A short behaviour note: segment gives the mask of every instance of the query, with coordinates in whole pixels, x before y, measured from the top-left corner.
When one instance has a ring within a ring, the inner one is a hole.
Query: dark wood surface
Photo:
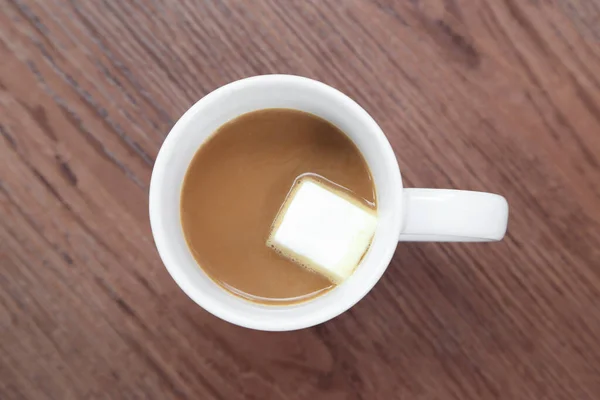
[[[600,399],[600,0],[425,0],[254,1],[128,0],[124,1],[0,0],[0,399],[512,399]],[[322,80],[352,96],[372,114],[392,141],[407,186],[457,188],[498,192],[506,196],[512,209],[506,240],[493,244],[400,244],[387,273],[373,291],[352,310],[324,325],[298,332],[266,333],[241,329],[216,319],[190,301],[170,278],[157,255],[149,227],[147,207],[148,184],[155,155],[171,126],[192,103],[216,87],[245,76],[277,72],[297,74]]]

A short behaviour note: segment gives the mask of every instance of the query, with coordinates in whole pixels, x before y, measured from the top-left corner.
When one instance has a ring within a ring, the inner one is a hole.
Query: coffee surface
[[[265,109],[242,115],[220,127],[196,153],[186,173],[181,192],[181,220],[186,241],[194,257],[203,270],[216,282],[231,292],[253,301],[270,304],[287,304],[306,300],[332,289],[331,281],[286,259],[266,245],[272,223],[296,179],[305,173],[323,177],[345,188],[371,207],[375,207],[374,187],[366,162],[352,141],[334,125],[314,115],[290,109]]]

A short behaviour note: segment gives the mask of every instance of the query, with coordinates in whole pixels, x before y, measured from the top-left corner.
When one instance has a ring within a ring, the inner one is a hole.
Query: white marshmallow
[[[326,277],[335,283],[340,283],[352,274],[371,243],[377,224],[375,211],[350,200],[342,192],[338,193],[314,180],[305,178],[300,180],[288,196],[275,221],[267,244],[288,258]]]

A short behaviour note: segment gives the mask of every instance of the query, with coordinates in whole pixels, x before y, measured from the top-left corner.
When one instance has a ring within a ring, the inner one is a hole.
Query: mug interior
[[[398,164],[390,145],[376,122],[355,102],[340,92],[322,83],[306,78],[284,75],[268,75],[244,79],[221,87],[200,100],[187,111],[173,127],[160,150],[152,174],[150,189],[150,217],[153,234],[160,255],[168,271],[186,294],[209,312],[234,324],[256,329],[275,331],[299,329],[318,324],[334,317],[351,307],[373,287],[385,270],[397,245],[402,220],[402,186]],[[276,306],[253,303],[231,294],[212,281],[197,264],[186,244],[180,220],[180,191],[187,168],[197,150],[221,125],[242,114],[264,108],[291,108],[311,113],[329,121],[345,132],[361,151],[373,176],[378,204],[378,226],[370,248],[355,272],[342,284],[325,294],[299,304]]]

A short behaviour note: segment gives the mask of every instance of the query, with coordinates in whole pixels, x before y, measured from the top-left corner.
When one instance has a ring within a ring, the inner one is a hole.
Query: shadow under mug
[[[269,331],[286,331],[310,327],[333,318],[350,308],[370,291],[385,271],[394,253],[398,241],[494,241],[502,239],[506,231],[508,215],[508,204],[502,196],[489,193],[434,189],[404,189],[397,160],[389,142],[376,122],[361,106],[339,91],[323,83],[303,77],[284,75],[267,75],[248,78],[233,82],[215,90],[194,104],[174,125],[161,147],[152,172],[149,196],[150,221],[154,239],[162,261],[175,281],[188,296],[207,311],[231,323],[250,328]],[[223,124],[242,114],[264,108],[291,108],[314,114],[331,122],[345,132],[361,151],[371,171],[375,186],[378,205],[378,225],[370,248],[355,272],[342,284],[325,294],[304,303],[279,306],[262,305],[248,301],[227,292],[210,279],[197,264],[186,244],[180,220],[180,191],[187,168],[199,147]]]

